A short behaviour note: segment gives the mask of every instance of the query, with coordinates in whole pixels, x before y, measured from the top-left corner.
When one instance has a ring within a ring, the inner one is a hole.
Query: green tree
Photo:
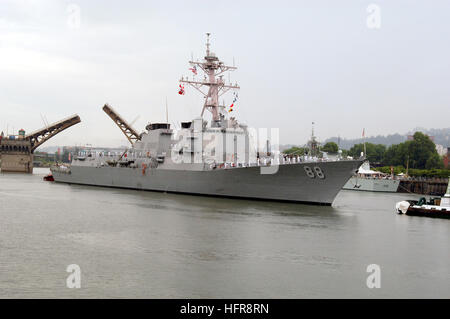
[[[337,153],[339,148],[338,149],[338,145],[334,142],[328,142],[320,149],[323,151],[329,153]]]
[[[383,161],[386,150],[386,146],[381,144],[378,144],[366,143],[366,157],[370,162],[375,163],[379,163]],[[355,158],[359,158],[361,154],[364,150],[364,144],[362,143],[360,144],[355,144],[349,151],[349,155]]]
[[[342,151],[342,157],[345,157],[350,156],[349,153],[349,151],[344,149],[340,150]]]
[[[428,136],[420,132],[415,132],[413,141],[409,144],[409,148],[410,168],[417,168],[421,169],[425,168],[428,160],[435,155],[438,156],[435,145]]]
[[[444,166],[442,158],[436,153],[431,155],[426,162],[425,167],[427,169],[440,169],[444,168]]]
[[[441,168],[443,165],[442,161],[437,152],[434,144],[428,136],[420,132],[416,132],[413,137],[413,140],[390,146],[385,153],[383,161],[383,165],[395,165],[393,166],[401,165],[405,167],[408,166],[413,169],[426,169]]]
[[[407,166],[408,158],[408,153],[409,145],[412,141],[408,141],[406,142],[392,145],[386,150],[385,155],[383,160],[383,164],[385,165],[402,166],[406,167]]]
[[[282,152],[287,155],[300,155],[300,156],[305,154],[306,153],[307,153],[305,148],[299,147],[293,147],[286,150]]]

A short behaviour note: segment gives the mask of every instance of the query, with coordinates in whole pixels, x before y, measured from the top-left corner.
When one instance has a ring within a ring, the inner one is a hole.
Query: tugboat
[[[409,200],[401,201],[396,204],[396,211],[400,214],[404,214],[414,216],[420,216],[440,218],[445,218],[450,219],[450,180],[449,182],[446,193],[443,197],[431,198],[427,201],[425,197],[421,197],[418,201],[414,200]]]

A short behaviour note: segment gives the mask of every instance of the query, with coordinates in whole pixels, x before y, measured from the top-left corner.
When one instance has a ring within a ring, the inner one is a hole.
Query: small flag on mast
[[[184,85],[183,87],[180,83],[179,88],[178,94],[183,95],[185,94]]]
[[[191,68],[188,69],[191,71],[196,75],[197,75],[197,69],[195,65]]]
[[[236,102],[238,98],[238,94],[235,92],[234,91],[234,96],[232,104],[230,105],[229,110],[228,112],[232,112],[233,110],[234,103]]]
[[[363,128],[362,135],[362,137],[365,137],[365,128]]]

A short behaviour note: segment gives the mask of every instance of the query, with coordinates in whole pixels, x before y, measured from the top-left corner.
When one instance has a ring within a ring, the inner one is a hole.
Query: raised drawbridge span
[[[81,122],[81,118],[77,115],[73,115],[62,120],[49,125],[46,127],[31,133],[26,136],[26,139],[29,139],[31,143],[31,152],[32,152],[41,145],[48,140],[59,133],[72,126]]]
[[[33,169],[33,154],[36,149],[45,142],[54,136],[74,125],[81,122],[79,115],[74,115],[60,121],[50,124],[45,127],[26,135],[24,130],[20,130],[18,135],[6,135],[2,134],[0,138],[0,145],[1,165],[0,167],[3,172],[19,172],[32,173]]]
[[[127,138],[131,144],[133,144],[137,141],[141,140],[141,135],[125,120],[110,106],[110,105],[106,104],[103,107],[103,111],[110,117],[123,133]]]

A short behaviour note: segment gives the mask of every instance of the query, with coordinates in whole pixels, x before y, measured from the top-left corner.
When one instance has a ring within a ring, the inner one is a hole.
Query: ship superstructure
[[[52,172],[56,182],[93,185],[192,194],[284,201],[303,202],[330,205],[342,187],[361,164],[361,160],[350,160],[328,161],[297,158],[287,163],[275,152],[271,152],[267,136],[272,134],[264,134],[262,143],[259,131],[239,122],[232,115],[232,105],[228,111],[224,105],[219,105],[219,97],[231,90],[239,90],[239,85],[224,82],[224,72],[235,70],[235,66],[226,66],[210,49],[210,35],[207,34],[206,52],[203,62],[189,61],[196,74],[200,69],[204,74],[203,80],[189,79],[183,76],[180,81],[180,95],[185,93],[184,85],[192,87],[203,95],[205,100],[199,117],[187,122],[181,122],[181,129],[173,129],[169,123],[151,123],[146,126],[146,131],[139,134],[108,105],[103,108],[128,138],[132,146],[121,154],[98,153],[74,157],[70,167],[53,167]],[[266,152],[261,152],[257,144],[267,144]],[[210,122],[205,117],[205,110],[211,113]]]

